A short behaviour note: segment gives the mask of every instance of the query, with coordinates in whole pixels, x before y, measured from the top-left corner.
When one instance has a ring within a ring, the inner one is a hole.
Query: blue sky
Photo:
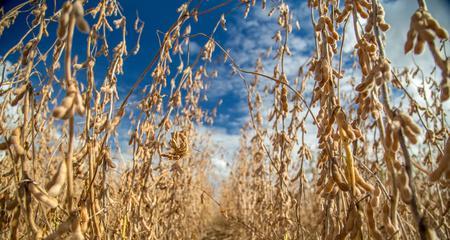
[[[240,1],[235,0],[228,6],[204,16],[200,16],[199,23],[191,22],[193,33],[203,32],[210,34],[222,13],[226,13],[228,31],[218,30],[215,39],[227,48],[231,49],[231,54],[241,67],[248,69],[253,69],[258,55],[265,53],[267,49],[277,47],[271,39],[277,29],[276,16],[267,17],[268,10],[262,11],[259,3],[252,9],[247,19],[243,18],[244,7],[238,7]],[[211,67],[210,71],[216,68],[219,72],[219,78],[210,80],[208,94],[208,102],[203,103],[204,108],[211,109],[220,98],[224,101],[219,109],[217,118],[213,126],[205,126],[201,131],[210,131],[213,139],[224,151],[215,157],[214,163],[218,169],[222,169],[225,165],[231,161],[232,154],[239,144],[239,131],[241,127],[248,119],[246,95],[242,81],[239,77],[231,75],[231,67],[227,64],[218,64],[213,67],[214,61],[207,65]],[[137,35],[133,30],[133,24],[137,14],[145,23],[141,41],[141,49],[137,56],[129,56],[124,63],[125,74],[120,76],[118,89],[122,97],[136,80],[146,66],[159,49],[157,31],[166,31],[178,16],[176,9],[185,1],[171,0],[165,1],[125,0],[120,2],[124,14],[127,18],[128,30],[127,43],[130,54],[136,40]],[[417,8],[417,2],[412,0],[391,0],[385,1],[386,21],[392,26],[386,37],[386,42],[390,47],[387,53],[395,67],[413,66],[413,59],[412,55],[404,56],[403,51],[403,45],[409,25],[409,18]],[[305,1],[287,1],[294,16],[294,21],[299,21],[301,28],[292,32],[289,43],[293,56],[286,59],[286,67],[289,80],[293,81],[300,65],[307,61],[314,48],[309,13]],[[27,20],[25,14],[22,14],[11,29],[7,29],[0,38],[0,57],[27,31]],[[450,2],[443,0],[427,1],[431,13],[446,29],[450,29],[450,19],[447,14],[450,10]],[[423,55],[415,57],[415,61],[423,68],[430,73],[433,66],[430,54],[426,51]],[[348,30],[345,51],[349,66],[352,62],[351,51],[355,43],[355,38],[352,30]],[[76,33],[75,44],[84,47],[74,49],[81,59],[84,59],[85,36]],[[264,68],[267,73],[271,73],[274,65],[273,50],[271,56],[264,58]],[[316,143],[315,136],[315,128],[310,121],[307,126],[310,130],[307,143],[314,147]],[[118,31],[108,34],[111,48],[120,41],[121,35]],[[359,82],[359,73],[347,67],[344,82],[354,76]],[[0,5],[7,10],[21,1],[6,0],[0,1]],[[204,39],[197,38],[190,41],[196,42],[191,46],[193,51],[197,50],[206,43]],[[201,9],[205,9],[228,0],[211,0],[202,4]],[[102,82],[106,68],[96,67],[96,79]],[[48,48],[51,41],[44,41],[41,45],[43,49]],[[97,66],[106,65],[106,58],[97,62]],[[53,1],[51,0],[47,11],[53,11]],[[148,84],[151,80],[149,75],[142,84]],[[270,99],[266,102],[265,109],[270,108]],[[409,90],[413,93],[418,90],[412,86]],[[54,33],[56,24],[48,31]],[[126,122],[123,128],[128,129],[130,124]],[[91,7],[95,1],[90,1],[87,6]],[[125,134],[121,134],[123,140],[128,138]],[[57,1],[59,7],[64,1]],[[313,80],[307,83],[312,86]],[[345,89],[351,94],[351,89]],[[216,49],[216,56],[220,53]],[[193,1],[194,5],[199,1]],[[439,76],[438,72],[434,75]]]
[[[127,37],[128,50],[130,53],[135,44],[138,34],[134,32],[133,27],[134,21],[138,15],[145,24],[144,30],[140,41],[141,49],[137,55],[128,57],[124,63],[124,67],[126,74],[119,76],[119,84],[118,88],[121,95],[125,95],[141,73],[156,53],[159,47],[158,32],[161,39],[165,31],[174,23],[178,16],[176,9],[185,1],[157,1],[157,5],[154,1],[127,0],[119,2],[127,19],[128,34]],[[2,37],[0,37],[0,56],[4,55],[6,51],[12,47],[23,35],[27,30],[27,21],[26,14],[21,14],[15,21],[14,27],[6,29]],[[224,10],[228,11],[233,7],[239,5],[234,3],[218,11],[214,11],[207,15],[200,16],[198,24],[191,21],[192,27],[192,32],[197,32],[210,33]],[[79,57],[79,59],[84,59],[84,49],[86,36],[79,33],[75,35],[75,46],[79,45],[84,47],[78,48],[74,46],[74,51]],[[121,39],[121,34],[118,32],[113,32],[108,35],[109,44],[112,49]],[[229,93],[222,105],[222,109],[230,109],[235,101],[233,91]],[[19,3],[25,1],[17,1],[8,0],[1,2],[1,6],[7,11]],[[193,40],[195,46],[190,46],[193,51],[198,50],[201,44],[205,44],[205,39],[199,38]],[[96,67],[96,79],[102,79],[106,71],[106,68]],[[50,40],[42,41],[40,47],[44,50],[49,48],[54,39],[50,36]],[[205,107],[210,108],[216,105],[218,99],[213,97],[209,102],[204,103]],[[215,36],[218,41],[223,42],[227,42],[227,36],[220,32]],[[211,1],[202,4],[201,9],[208,9],[219,2]],[[53,1],[48,1],[48,8],[47,13],[54,11],[54,6]],[[239,131],[236,127],[226,126],[230,122],[224,120],[223,124],[231,131]],[[99,58],[97,65],[99,66],[108,64],[105,58]],[[55,32],[56,24],[52,24],[48,30],[50,33]],[[243,13],[243,7],[233,10],[240,15]],[[95,2],[87,3],[86,9],[93,6]],[[57,7],[61,6],[64,1],[57,1]],[[148,83],[151,79],[147,77],[143,84]],[[13,56],[10,60],[14,60],[18,56]],[[83,74],[78,74],[81,79]]]

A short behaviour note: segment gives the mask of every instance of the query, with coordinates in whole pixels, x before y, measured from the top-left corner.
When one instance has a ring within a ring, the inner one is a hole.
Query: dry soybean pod
[[[50,182],[47,185],[47,193],[51,196],[58,196],[61,192],[65,183],[67,176],[67,167],[65,162],[63,159],[60,164],[57,171]]]
[[[361,187],[368,192],[372,192],[376,189],[362,177],[357,169],[355,169],[355,179],[357,184]]]
[[[338,168],[335,163],[334,165],[333,163],[332,168],[332,175],[333,179],[338,186],[342,191],[348,191],[350,190],[350,186],[348,184],[344,179],[344,178],[341,173],[340,173]]]
[[[450,139],[447,139],[446,147],[445,147],[443,155],[440,155],[438,166],[434,171],[430,173],[429,177],[430,181],[436,181],[442,176],[444,172],[449,171],[450,167]]]
[[[12,132],[12,134],[10,138],[10,142],[12,146],[13,144],[14,149],[18,155],[23,155],[25,154],[25,150],[23,146],[21,145],[20,141],[21,131],[20,133],[20,128],[21,127],[17,128]]]
[[[34,197],[40,202],[51,208],[56,208],[58,205],[58,200],[48,195],[47,192],[35,183],[31,181],[27,184],[27,188]]]

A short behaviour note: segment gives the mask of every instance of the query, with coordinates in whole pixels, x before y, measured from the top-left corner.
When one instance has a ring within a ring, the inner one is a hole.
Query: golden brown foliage
[[[225,32],[227,11],[220,15],[212,34],[192,33],[190,24],[201,20],[201,16],[220,9],[235,2],[228,1],[206,10],[187,2],[178,9],[178,18],[164,34],[158,52],[124,97],[118,94],[119,76],[127,73],[123,63],[128,58],[127,19],[116,0],[95,1],[89,10],[83,0],[66,1],[58,11],[49,12],[45,1],[29,0],[3,14],[0,23],[0,37],[6,28],[13,28],[18,14],[28,13],[32,19],[31,29],[0,60],[0,65],[17,56],[9,70],[12,74],[1,82],[0,149],[6,156],[0,161],[0,239],[322,239],[448,239],[450,235],[449,223],[450,144],[447,116],[442,103],[449,100],[450,78],[450,60],[438,45],[448,41],[448,33],[433,17],[422,0],[413,16],[404,49],[419,54],[428,46],[442,75],[440,85],[434,78],[423,76],[419,92],[425,100],[425,105],[418,102],[408,92],[408,87],[421,69],[397,71],[386,55],[383,34],[391,28],[385,20],[385,12],[380,0],[308,0],[315,45],[313,54],[295,80],[289,79],[284,60],[291,55],[289,38],[293,30],[293,16],[287,3],[272,3],[268,18],[275,16],[279,29],[272,35],[276,48],[274,73],[264,73],[262,57],[257,59],[254,72],[240,68],[229,51],[213,38],[220,25]],[[230,174],[221,186],[219,201],[213,191],[210,172],[214,149],[207,136],[198,130],[202,124],[212,122],[216,109],[210,113],[199,107],[207,88],[206,79],[216,74],[209,70],[217,52],[224,56],[245,87],[250,120],[242,129],[240,147]],[[349,80],[341,68],[347,23],[352,25],[357,43],[352,47],[356,59],[355,70],[362,74],[356,83]],[[118,133],[125,116],[129,116],[129,157],[123,159]],[[193,37],[204,38],[205,44],[196,56],[182,52]],[[312,149],[305,140],[308,121],[317,129],[318,149]],[[94,80],[96,60],[108,59],[104,81]],[[256,0],[241,0],[234,4],[245,8],[244,18],[256,7]],[[111,49],[106,30],[121,36],[120,42]],[[20,110],[17,122],[6,119],[7,111],[13,107]],[[133,29],[140,39],[144,24],[137,18]],[[86,46],[74,46],[74,34],[86,38]],[[79,47],[87,54],[80,64],[73,48]],[[50,50],[44,51],[40,48],[43,41],[52,41]],[[313,89],[306,94],[306,81],[313,81]],[[59,24],[53,33],[47,31],[50,24]],[[427,96],[426,91],[440,91],[440,95]],[[137,54],[140,48],[138,40],[132,53]],[[400,101],[390,102],[394,91]],[[344,86],[350,86],[351,93],[340,91]],[[267,7],[266,0],[261,0],[262,9]],[[172,59],[176,56],[179,60],[176,67]]]

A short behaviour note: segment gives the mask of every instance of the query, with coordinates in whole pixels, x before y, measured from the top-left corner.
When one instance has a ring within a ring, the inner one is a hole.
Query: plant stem
[[[73,183],[74,185],[73,174],[73,152],[74,130],[74,118],[72,115],[69,120],[69,137],[68,148],[66,157],[67,175],[67,205],[69,212],[74,209],[73,202],[74,188]],[[75,83],[72,82],[71,63],[71,57],[72,43],[75,24],[75,18],[71,17],[69,21],[68,32],[66,43],[65,68],[66,87],[69,88],[70,85]]]

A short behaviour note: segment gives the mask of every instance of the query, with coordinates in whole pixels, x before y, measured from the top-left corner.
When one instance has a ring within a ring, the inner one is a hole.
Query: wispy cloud
[[[406,41],[407,32],[410,26],[410,19],[414,12],[418,9],[417,1],[401,0],[396,1],[388,1],[385,3],[386,21],[391,25],[391,29],[386,34],[386,44],[388,47],[386,53],[391,62],[393,67],[398,68],[404,68],[415,69],[417,64],[423,71],[426,76],[431,74],[433,78],[440,82],[441,78],[441,72],[439,68],[437,68],[432,75],[433,69],[436,67],[432,56],[427,47],[422,55],[415,55],[411,53],[404,55],[404,44]],[[450,2],[443,0],[435,0],[433,1],[428,1],[427,4],[428,9],[434,18],[446,29],[450,29],[450,19],[448,15],[448,12],[450,8]],[[418,91],[418,86],[422,86],[423,84],[420,74],[412,79],[413,80],[409,86],[405,86],[407,90],[421,105],[425,106],[425,101],[420,95]],[[437,94],[430,91],[431,86],[427,84],[424,88],[426,94],[429,99],[431,98],[431,94]],[[450,101],[448,101],[443,104],[445,110],[450,111]],[[447,115],[447,122],[450,122],[450,116]],[[394,99],[398,102],[399,99]]]
[[[413,59],[415,59],[416,63],[424,70],[426,74],[430,73],[434,66],[434,61],[428,49],[421,55],[417,56],[414,56],[410,53],[406,55],[404,53],[404,44],[406,41],[407,32],[409,29],[410,19],[414,12],[418,9],[418,5],[416,1],[404,0],[398,0],[396,1],[388,1],[384,4],[386,15],[386,21],[391,25],[391,29],[386,33],[386,45],[390,47],[386,52],[394,67],[413,67],[414,65]],[[428,8],[434,18],[446,29],[450,29],[450,20],[449,16],[450,2],[443,0],[435,0],[431,1],[428,1]]]
[[[20,121],[21,117],[20,108],[16,106],[11,106],[8,104],[5,108],[2,116],[6,121],[4,126],[7,130],[11,130],[17,127],[19,121]],[[2,81],[2,83],[0,87],[0,90],[5,90],[11,88],[10,84],[6,84],[8,78],[10,74],[11,73],[7,70],[11,65],[10,61],[6,61],[5,64],[0,64],[0,81]],[[2,161],[6,155],[6,151],[4,151],[0,150],[0,161]],[[0,96],[0,104],[2,104],[4,100],[5,96]],[[0,136],[0,142],[4,142],[5,140],[5,136]]]
[[[212,134],[212,140],[224,150],[213,157],[213,165],[218,171],[228,173],[223,167],[233,163],[233,157],[239,146],[239,129],[250,119],[248,111],[247,94],[242,79],[238,76],[231,74],[231,67],[228,63],[218,67],[220,77],[211,81],[208,93],[209,98],[223,98],[224,104],[219,110],[215,126],[208,129]],[[268,16],[270,9],[263,10],[256,6],[245,20],[240,12],[227,20],[228,37],[221,43],[226,49],[230,49],[230,55],[240,67],[249,70],[254,69],[259,55],[263,58],[264,73],[271,75],[277,62],[274,58],[277,45],[272,38],[280,28],[277,22],[277,15]],[[289,45],[292,55],[285,58],[284,68],[291,84],[298,73],[299,67],[307,61],[314,46],[311,29],[307,32],[308,28],[301,28],[301,30],[294,29],[293,33],[289,35]],[[317,147],[316,135],[317,131],[311,119],[308,118],[305,124],[308,129],[306,144],[313,148]],[[307,8],[302,8],[303,3],[292,10],[295,19],[308,21],[304,12]],[[263,115],[267,115],[273,100],[270,96],[263,98]],[[258,87],[262,93],[264,87],[272,85],[271,79],[261,79],[261,83]],[[244,75],[247,82],[254,78],[250,75]],[[310,81],[308,87],[311,91],[314,81]],[[300,23],[307,26],[310,22]]]
[[[272,38],[273,34],[279,29],[276,20],[276,16],[268,17],[268,10],[262,10],[257,7],[251,11],[249,16],[246,20],[239,14],[228,20],[228,30],[229,38],[222,44],[227,48],[231,49],[231,55],[241,67],[250,69],[254,68],[257,57],[265,54],[268,50],[276,47]],[[416,1],[404,0],[385,1],[386,20],[391,26],[385,37],[388,48],[387,55],[396,69],[406,67],[411,68],[415,66],[413,60],[427,73],[431,73],[435,63],[428,51],[419,56],[404,55],[403,50],[403,45],[406,40],[406,34],[409,28],[409,18],[418,7]],[[230,66],[226,65],[219,68],[221,77],[212,81],[208,94],[218,98],[224,98],[224,101],[230,101],[234,102],[227,107],[220,109],[217,121],[219,126],[224,123],[235,122],[234,127],[239,127],[249,119],[246,100],[247,96],[241,79],[230,74]],[[289,36],[289,47],[293,53],[293,57],[288,57],[285,62],[285,69],[291,82],[296,75],[299,67],[309,58],[314,48],[313,31],[310,20],[309,10],[306,6],[306,2],[299,3],[291,2],[291,10],[294,14],[294,20],[299,20],[301,27],[300,31],[294,29],[293,33]],[[429,10],[432,14],[446,29],[450,29],[450,20],[448,16],[449,2],[436,0],[429,3]],[[215,138],[228,151],[236,151],[238,139],[235,131],[221,131]],[[355,78],[357,83],[361,81],[361,74],[346,63],[345,69],[344,86],[341,90],[354,96],[354,89],[346,82],[351,78]],[[344,51],[347,58],[351,56],[356,40],[351,21],[347,27]],[[305,123],[308,130],[306,141],[311,148],[316,149],[317,145],[316,135],[318,130],[309,117]],[[272,55],[263,60],[265,72],[271,75],[272,70],[276,63],[273,59],[274,51]],[[417,96],[417,89],[418,81],[414,81],[408,89],[412,95]],[[265,109],[270,108],[271,99],[265,99],[264,104]],[[306,91],[311,91],[314,80],[309,80]],[[215,160],[217,166],[223,165],[223,160]],[[440,75],[437,71],[435,75],[436,79],[440,79]],[[232,113],[226,108],[233,108]]]

